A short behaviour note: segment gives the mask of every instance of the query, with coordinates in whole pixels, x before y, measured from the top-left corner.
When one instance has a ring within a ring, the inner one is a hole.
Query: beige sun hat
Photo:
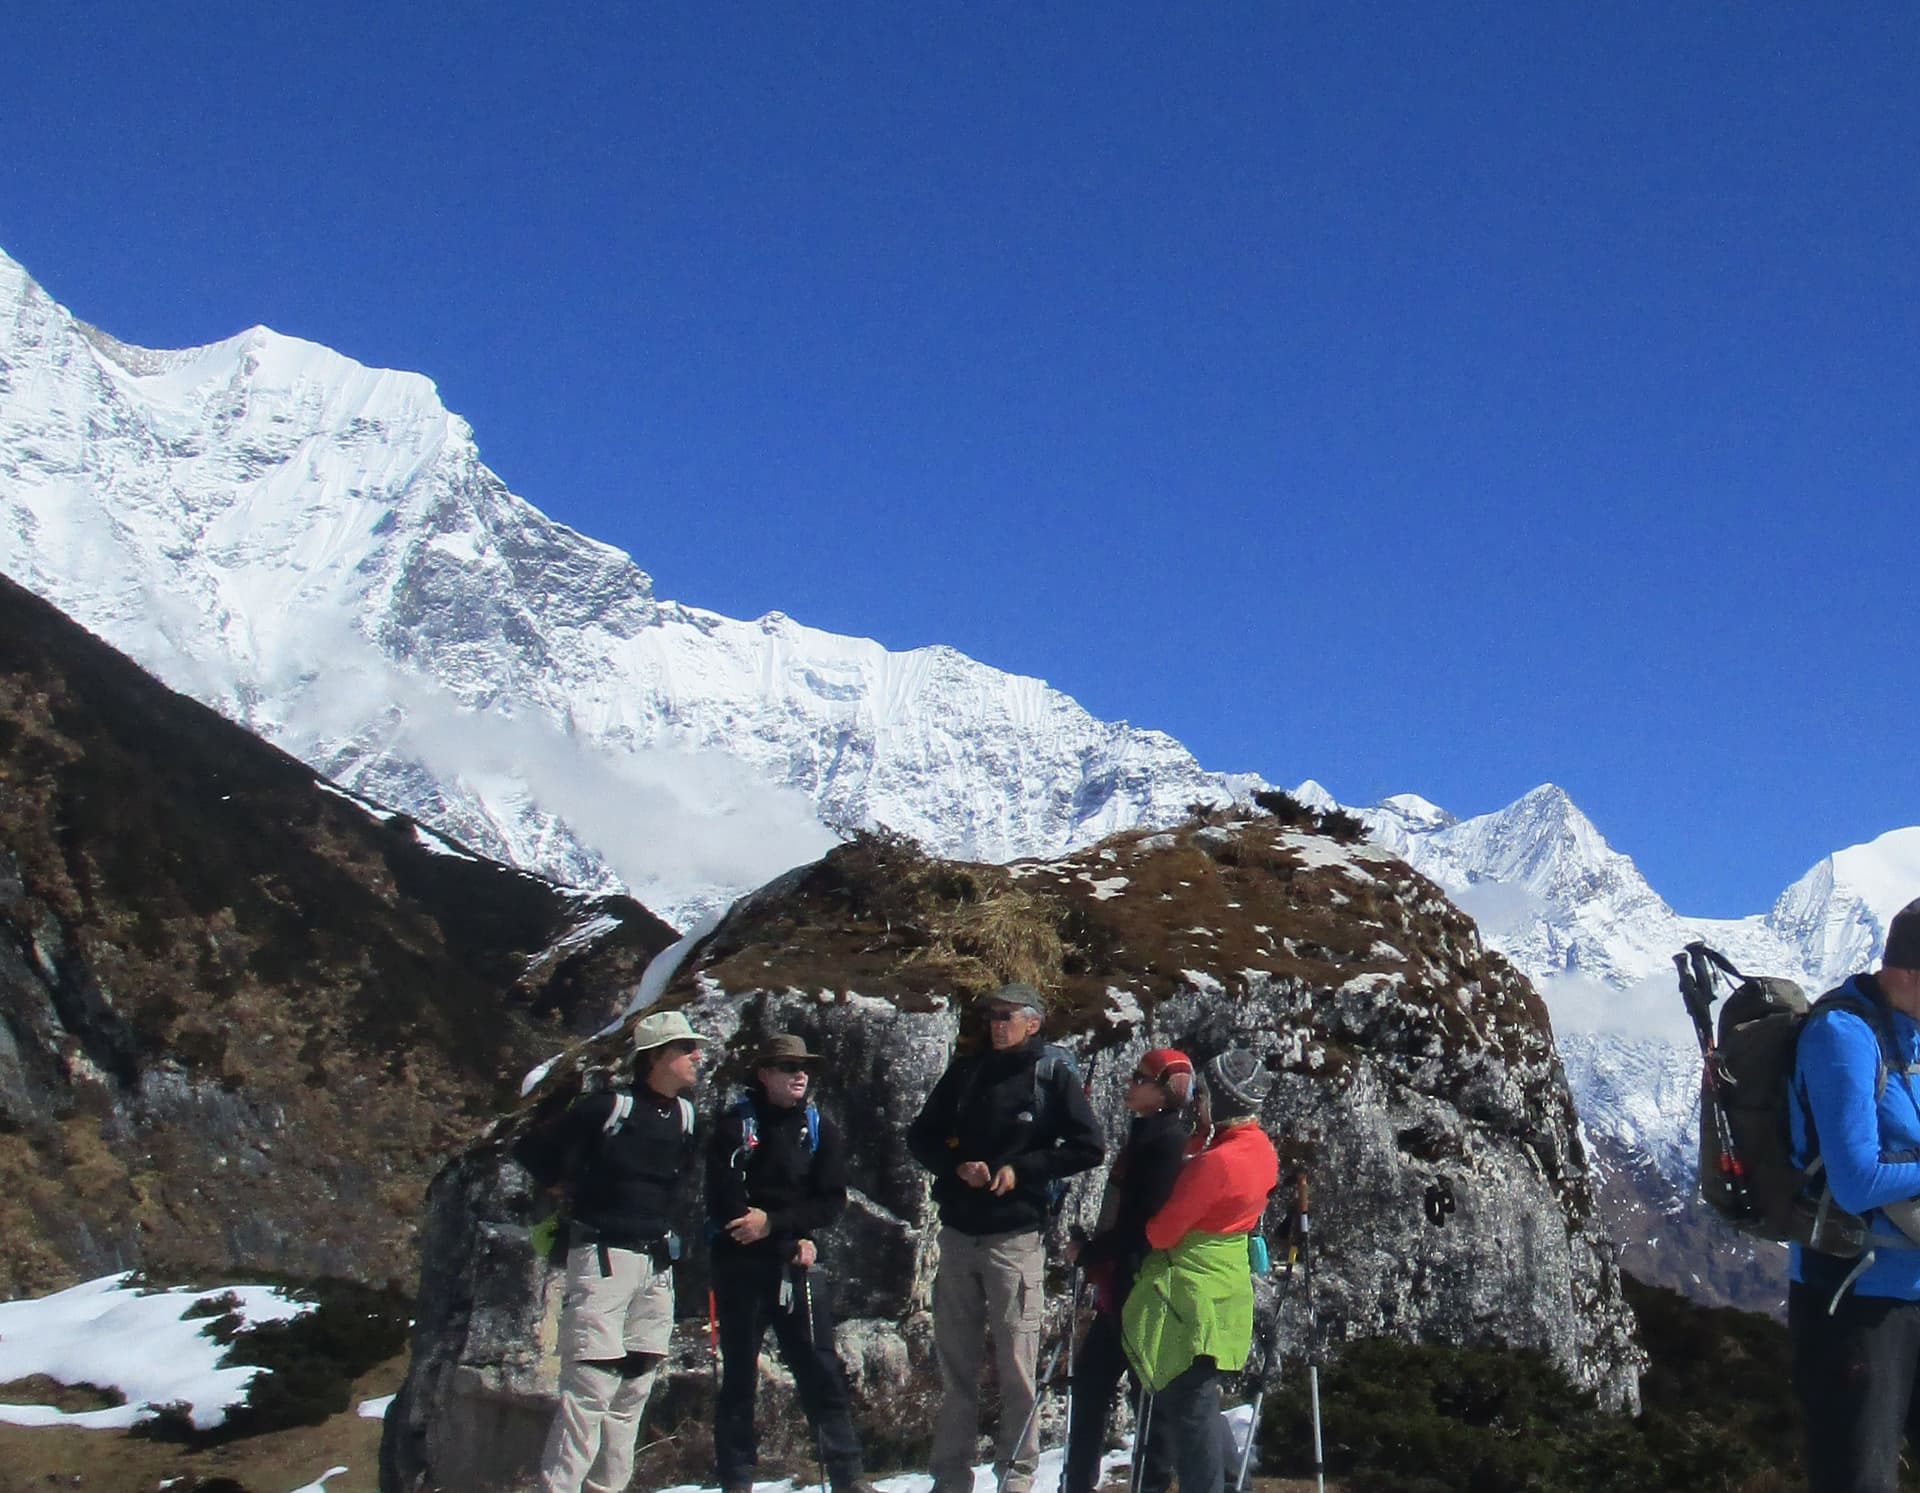
[[[694,1031],[684,1013],[678,1010],[649,1013],[634,1025],[631,1035],[631,1047],[635,1054],[643,1053],[675,1041],[689,1041],[708,1045],[712,1039]]]

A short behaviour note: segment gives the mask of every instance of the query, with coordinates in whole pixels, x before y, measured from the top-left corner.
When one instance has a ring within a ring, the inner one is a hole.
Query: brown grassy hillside
[[[373,815],[292,758],[164,687],[38,599],[0,578],[0,1295],[23,1295],[135,1264],[163,1275],[259,1269],[409,1282],[424,1184],[442,1159],[513,1098],[521,1073],[569,1039],[602,1023],[672,931],[628,898],[591,899],[439,842],[402,815]]]

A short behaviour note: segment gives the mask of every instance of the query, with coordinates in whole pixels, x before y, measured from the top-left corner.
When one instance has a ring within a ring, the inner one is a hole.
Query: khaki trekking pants
[[[988,1338],[992,1340],[1000,1392],[1000,1412],[995,1434],[995,1468],[1001,1493],[1030,1493],[1038,1459],[1039,1427],[1033,1411],[1043,1300],[1044,1249],[1038,1231],[973,1237],[944,1226],[939,1234],[940,1259],[933,1290],[935,1352],[943,1390],[930,1461],[934,1493],[971,1493],[973,1458],[978,1435],[978,1409]]]
[[[567,1256],[567,1282],[559,1334],[561,1355],[560,1401],[541,1461],[544,1493],[623,1493],[630,1482],[642,1415],[669,1342],[674,1306],[671,1266],[658,1267],[646,1252],[590,1246],[572,1247]]]

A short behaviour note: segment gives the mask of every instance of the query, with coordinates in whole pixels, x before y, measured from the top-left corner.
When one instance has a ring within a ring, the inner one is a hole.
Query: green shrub
[[[1317,816],[1313,808],[1283,790],[1259,790],[1252,796],[1255,805],[1270,814],[1284,826],[1310,828],[1315,824]]]
[[[1643,1412],[1636,1418],[1604,1411],[1538,1352],[1420,1345],[1378,1338],[1348,1344],[1320,1376],[1326,1474],[1352,1493],[1642,1493],[1667,1488],[1696,1493],[1783,1493],[1804,1485],[1797,1458],[1799,1422],[1789,1383],[1787,1339],[1781,1323],[1759,1315],[1697,1306],[1677,1294],[1627,1278],[1626,1291],[1651,1361],[1641,1385]],[[1259,1445],[1263,1471],[1286,1477],[1311,1476],[1311,1421],[1305,1366],[1296,1361],[1271,1380]],[[1902,1488],[1920,1486],[1920,1477],[1903,1472]]]
[[[1367,830],[1366,823],[1356,816],[1341,809],[1332,809],[1320,815],[1318,828],[1324,833],[1343,843],[1356,843],[1366,838]]]

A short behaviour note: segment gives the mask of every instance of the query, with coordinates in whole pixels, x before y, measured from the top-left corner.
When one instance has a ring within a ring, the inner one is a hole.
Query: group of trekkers
[[[1138,1397],[1135,1493],[1166,1493],[1176,1473],[1183,1493],[1222,1493],[1231,1444],[1220,1410],[1220,1379],[1247,1363],[1254,1330],[1249,1244],[1279,1179],[1277,1153],[1257,1122],[1273,1078],[1254,1054],[1232,1047],[1204,1065],[1164,1047],[1141,1057],[1126,1084],[1129,1133],[1113,1164],[1097,1227],[1066,1244],[1067,1259],[1090,1287],[1095,1313],[1074,1375],[1063,1493],[1093,1493],[1118,1385],[1130,1374]],[[941,1229],[931,1314],[941,1397],[930,1456],[934,1493],[970,1493],[988,1345],[1000,1390],[994,1461],[1000,1493],[1032,1493],[1038,1458],[1039,1351],[1045,1293],[1046,1238],[1065,1179],[1101,1164],[1104,1137],[1068,1055],[1043,1041],[1044,1000],[1031,985],[1014,983],[982,997],[988,1042],[951,1060],[906,1133],[913,1159],[929,1172]],[[633,1088],[581,1097],[560,1122],[558,1144],[574,1158],[561,1338],[560,1400],[541,1465],[547,1493],[619,1493],[631,1479],[641,1419],[672,1328],[676,1200],[699,1155],[692,1092],[704,1039],[678,1011],[647,1014],[633,1028]],[[745,1094],[722,1110],[704,1143],[713,1318],[722,1368],[714,1414],[715,1473],[723,1493],[750,1491],[758,1458],[754,1406],[760,1348],[770,1327],[814,1434],[816,1452],[834,1493],[869,1493],[817,1239],[847,1203],[843,1138],[808,1096],[822,1058],[784,1032],[759,1044]]]

